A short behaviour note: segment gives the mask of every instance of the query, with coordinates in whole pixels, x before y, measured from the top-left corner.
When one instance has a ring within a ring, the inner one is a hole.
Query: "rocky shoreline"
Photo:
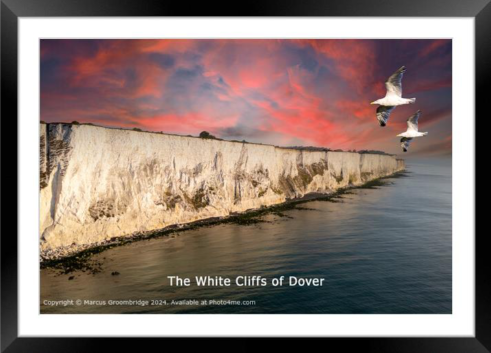
[[[87,244],[66,246],[48,250],[40,251],[40,268],[53,268],[59,270],[63,273],[68,273],[79,270],[95,273],[101,271],[101,264],[90,260],[92,256],[112,248],[132,243],[136,241],[152,239],[162,237],[175,237],[184,231],[227,223],[233,223],[241,225],[249,225],[264,222],[261,218],[269,213],[281,217],[286,217],[282,212],[293,209],[302,210],[311,210],[307,208],[298,207],[302,204],[313,201],[341,202],[342,196],[350,193],[351,190],[362,189],[374,189],[391,183],[386,180],[390,179],[408,176],[408,171],[402,170],[390,175],[375,179],[361,185],[342,188],[330,193],[311,193],[299,198],[290,199],[280,204],[253,209],[223,217],[214,217],[184,224],[171,225],[162,229],[145,232],[136,232],[129,236],[114,237],[109,240]]]

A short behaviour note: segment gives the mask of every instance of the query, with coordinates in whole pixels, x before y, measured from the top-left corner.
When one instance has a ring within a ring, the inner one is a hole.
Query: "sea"
[[[41,269],[40,273],[41,287],[40,310],[42,314],[78,313],[89,314],[141,313],[148,314],[446,314],[452,313],[452,193],[451,158],[406,160],[407,172],[402,176],[385,180],[385,185],[367,189],[355,189],[329,201],[309,201],[289,210],[267,214],[247,225],[230,223],[203,227],[115,247],[94,255],[91,260],[100,265],[100,271],[79,271],[64,273],[52,268]],[[205,284],[197,285],[199,279],[213,279]]]

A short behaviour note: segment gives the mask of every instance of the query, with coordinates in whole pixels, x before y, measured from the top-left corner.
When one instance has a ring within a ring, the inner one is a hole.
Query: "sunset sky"
[[[406,119],[419,109],[423,112],[419,122],[420,131],[428,131],[429,135],[413,142],[407,155],[449,155],[451,151],[452,75],[452,40],[218,40],[41,40],[41,120],[48,122],[88,122],[99,125],[141,129],[194,136],[205,130],[220,138],[287,146],[298,145],[328,147],[334,149],[374,149],[402,155],[397,135],[406,130]],[[384,81],[403,64],[407,67],[403,82],[403,97],[417,97],[416,104],[395,108],[386,127],[380,128],[375,113],[376,108],[371,102],[385,95]]]

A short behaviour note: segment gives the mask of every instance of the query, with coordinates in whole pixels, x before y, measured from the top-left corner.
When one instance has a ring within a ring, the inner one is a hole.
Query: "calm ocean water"
[[[103,271],[95,274],[78,272],[67,275],[59,275],[52,269],[41,270],[41,313],[374,313],[452,313],[451,158],[449,159],[408,161],[409,176],[390,180],[393,184],[374,189],[361,189],[345,196],[338,202],[313,201],[301,205],[302,209],[283,212],[287,217],[269,215],[264,218],[269,222],[246,225],[225,224],[182,232],[175,238],[163,238],[137,242],[108,250],[96,255],[94,259],[102,262]],[[193,277],[206,275],[227,277],[233,279],[238,276],[259,276],[268,279],[267,287],[197,287]],[[320,287],[272,287],[269,280],[281,276],[312,277],[325,278],[324,285]],[[172,300],[195,300],[254,301],[256,305],[171,305]],[[46,306],[42,301],[63,299],[105,301],[107,305]],[[131,300],[165,300],[167,305],[142,306],[108,305],[109,300]],[[168,275],[193,278],[191,287],[169,287]],[[115,270],[121,274],[112,275]]]

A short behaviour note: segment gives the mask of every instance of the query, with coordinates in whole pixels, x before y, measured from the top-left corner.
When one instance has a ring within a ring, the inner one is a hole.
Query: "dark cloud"
[[[84,121],[112,126],[137,127],[151,130],[196,134],[205,129],[221,137],[282,145],[306,145],[350,149],[376,149],[398,154],[400,147],[393,137],[406,128],[406,119],[417,109],[424,111],[419,125],[430,132],[428,138],[411,147],[411,152],[428,153],[435,150],[451,151],[451,144],[433,142],[451,132],[452,72],[452,40],[226,40],[41,40],[41,119],[47,121]],[[417,104],[396,108],[386,128],[380,130],[375,117],[375,108],[368,103],[385,94],[384,80],[403,64],[409,69],[403,79],[404,96],[417,98]]]
[[[151,61],[155,62],[157,64],[162,68],[164,69],[168,69],[173,67],[175,63],[175,60],[173,56],[167,54],[159,53],[151,53],[149,56]]]

